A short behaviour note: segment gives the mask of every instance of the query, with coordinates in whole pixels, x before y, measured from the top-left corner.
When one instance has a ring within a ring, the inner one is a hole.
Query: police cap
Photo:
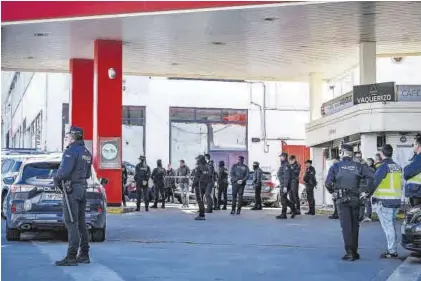
[[[76,140],[81,140],[83,139],[83,135],[84,133],[82,128],[75,126],[71,126],[68,133],[66,134],[70,134],[73,135]]]
[[[253,161],[253,166],[257,166],[258,167],[260,165],[259,162],[255,161],[254,163]]]
[[[145,158],[145,156],[144,155],[140,155],[138,159],[140,160],[144,160]]]
[[[312,164],[312,160],[308,159],[304,162],[307,163]]]
[[[279,156],[279,157],[283,157],[288,158],[288,153],[284,152],[282,152]]]
[[[238,158],[241,160],[244,160],[244,156],[240,155]]]
[[[353,152],[353,148],[352,146],[347,144],[343,144],[341,147],[341,150],[344,151]]]

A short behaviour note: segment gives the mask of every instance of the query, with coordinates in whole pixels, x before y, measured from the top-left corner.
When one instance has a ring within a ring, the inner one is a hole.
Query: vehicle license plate
[[[43,195],[43,200],[52,200],[56,201],[61,200],[63,199],[62,194],[51,193],[47,193]]]

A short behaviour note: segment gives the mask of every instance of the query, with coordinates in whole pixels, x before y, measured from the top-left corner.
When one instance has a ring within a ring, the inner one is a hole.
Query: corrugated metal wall
[[[298,163],[301,165],[300,182],[301,183],[303,183],[303,177],[305,170],[305,164],[304,162],[308,159],[310,159],[310,148],[309,148],[304,145],[289,145],[283,144],[281,148],[283,153],[284,152],[288,153],[288,155],[295,155]]]

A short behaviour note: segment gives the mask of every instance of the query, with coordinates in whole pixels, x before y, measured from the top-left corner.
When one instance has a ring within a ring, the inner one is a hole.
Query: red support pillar
[[[122,182],[121,165],[122,109],[122,41],[100,40],[95,40],[94,45],[94,97],[93,148],[94,165],[97,171],[98,177],[108,178],[109,182],[105,187],[109,206],[121,206],[122,190],[121,186]]]
[[[70,115],[70,125],[81,127],[84,131],[84,139],[89,150],[92,151],[93,129],[93,106],[94,72],[94,61],[87,59],[70,59],[69,69],[70,69],[71,78]]]

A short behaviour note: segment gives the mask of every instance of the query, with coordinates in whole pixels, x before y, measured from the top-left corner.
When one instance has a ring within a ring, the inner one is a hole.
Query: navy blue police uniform
[[[238,216],[241,212],[243,201],[244,187],[245,189],[246,182],[249,176],[250,171],[248,166],[244,164],[244,157],[239,155],[238,163],[233,165],[231,169],[230,174],[232,186],[232,208],[231,215],[237,214]],[[238,208],[237,205],[237,196],[238,198]],[[237,207],[237,212],[235,212]]]
[[[55,185],[68,194],[68,199],[73,219],[73,223],[71,221],[66,202],[63,202],[64,221],[68,232],[68,238],[69,244],[66,257],[62,260],[56,262],[56,265],[61,266],[77,265],[77,262],[89,263],[89,253],[88,232],[85,221],[87,179],[91,177],[91,173],[92,155],[86,147],[83,138],[83,130],[78,127],[72,126],[69,133],[73,135],[76,140],[68,146],[64,152],[60,166],[54,178]],[[77,256],[79,247],[81,253]],[[63,182],[66,184],[63,186]]]
[[[282,209],[281,211],[281,215],[276,216],[277,219],[287,219],[287,207],[291,208],[291,218],[295,218],[296,212],[295,206],[288,198],[288,194],[291,189],[291,168],[288,162],[288,154],[284,152],[280,156],[285,158],[281,162],[280,168],[278,169],[277,176],[279,180],[280,184],[280,192]]]
[[[196,159],[197,163],[197,167],[194,169],[194,173],[193,187],[195,191],[196,196],[196,200],[198,204],[199,208],[199,215],[194,220],[205,220],[205,211],[204,202],[203,198],[206,191],[207,186],[214,181],[213,180],[212,171],[209,166],[206,162],[204,155],[199,155]]]
[[[342,259],[353,261],[359,258],[358,249],[359,227],[359,212],[361,199],[374,191],[374,176],[370,171],[367,166],[355,161],[350,157],[343,157],[342,160],[334,164],[329,170],[325,183],[326,187],[336,200],[345,248],[346,253]],[[341,150],[351,152],[354,149],[349,145],[343,145]]]
[[[143,195],[143,197],[145,205],[145,211],[148,211],[149,205],[149,193],[148,195],[149,180],[151,177],[151,171],[149,166],[147,165],[145,157],[141,156],[139,157],[140,163],[136,164],[135,171],[135,177],[137,198],[136,207],[137,205],[136,211],[140,211],[141,200]]]
[[[152,178],[154,184],[154,188],[155,200],[154,205],[150,208],[157,208],[158,203],[159,199],[159,195],[160,195],[162,200],[161,204],[161,208],[165,208],[165,181],[166,171],[162,166],[162,160],[157,160],[157,166],[152,172],[151,178]]]
[[[217,209],[219,210],[221,206],[222,195],[223,197],[224,203],[223,210],[227,210],[227,198],[228,178],[228,170],[225,166],[224,160],[223,162],[222,159],[219,163],[219,167],[217,179],[218,188]]]

